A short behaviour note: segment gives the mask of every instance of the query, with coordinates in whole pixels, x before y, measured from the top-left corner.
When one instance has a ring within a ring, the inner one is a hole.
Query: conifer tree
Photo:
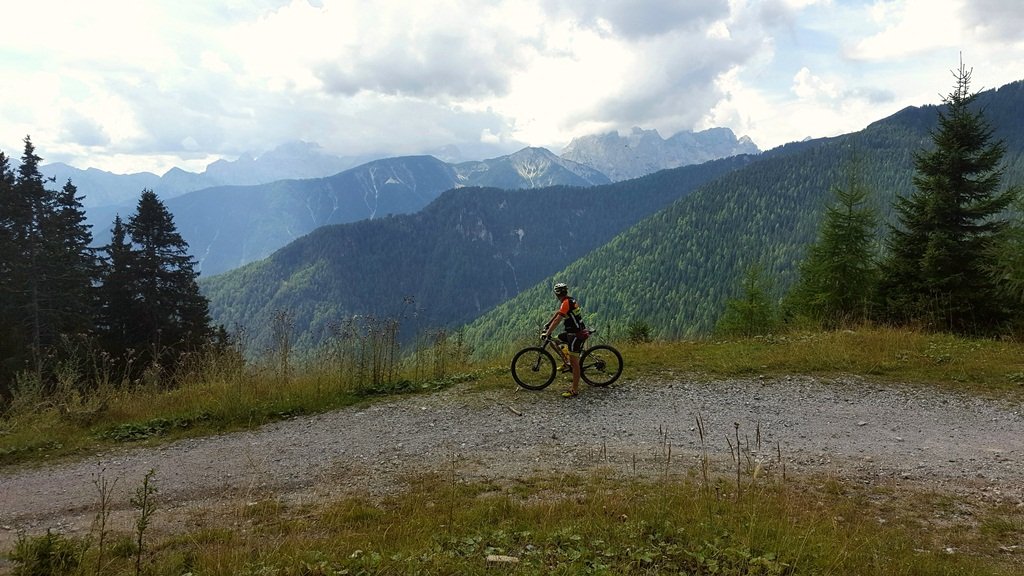
[[[809,248],[807,258],[800,264],[800,276],[788,299],[788,306],[798,314],[805,314],[826,326],[832,328],[851,322],[860,322],[868,318],[871,302],[878,278],[876,253],[874,247],[878,216],[869,203],[869,192],[862,182],[860,166],[855,158],[845,170],[845,185],[833,187],[834,203],[827,207],[817,241]]]
[[[61,190],[54,197],[53,209],[43,221],[44,255],[49,283],[47,287],[49,309],[54,317],[57,332],[61,334],[85,334],[94,330],[96,306],[95,284],[100,274],[95,250],[90,246],[92,242],[91,225],[86,224],[86,215],[75,187],[69,179]]]
[[[723,336],[732,336],[749,337],[768,334],[778,327],[778,315],[770,296],[770,282],[765,278],[762,265],[754,265],[748,269],[741,283],[742,295],[727,301],[725,310],[716,324],[715,332]]]
[[[12,175],[4,159],[0,188],[0,220],[3,231],[2,268],[4,272],[2,316],[8,373],[28,368],[43,376],[43,356],[53,349],[63,335],[86,333],[92,329],[93,289],[97,271],[94,253],[89,247],[92,239],[76,189],[69,181],[59,193],[48,189],[39,168],[41,161],[30,139],[26,136],[24,152],[16,175]]]
[[[139,306],[131,282],[132,247],[127,235],[127,231],[119,215],[116,215],[111,232],[111,242],[102,248],[105,262],[99,288],[97,326],[106,351],[120,361],[126,361],[125,355],[128,349],[136,347],[130,340],[133,320],[139,314]]]
[[[179,353],[195,350],[207,344],[212,334],[207,301],[199,292],[194,260],[188,253],[188,246],[177,231],[171,214],[152,190],[144,190],[138,203],[136,213],[130,217],[126,229],[131,239],[132,249],[127,269],[129,276],[128,285],[133,290],[132,299],[138,307],[128,331],[128,340],[150,355],[147,360],[159,363],[162,367],[172,367]]]
[[[945,110],[940,111],[938,127],[931,133],[935,149],[916,153],[914,183],[916,190],[908,197],[898,197],[895,204],[899,225],[892,226],[887,244],[889,253],[883,265],[880,293],[889,318],[899,322],[922,322],[929,327],[968,333],[994,332],[1009,316],[1007,305],[991,276],[985,272],[991,262],[993,241],[1007,224],[1004,211],[1014,199],[1014,189],[999,190],[1003,172],[999,166],[1006,149],[1002,141],[993,141],[993,130],[984,119],[982,111],[971,109],[977,94],[970,93],[971,72],[962,65],[954,74],[956,81],[954,89],[944,100]]]
[[[7,388],[6,384],[18,368],[18,363],[24,353],[21,336],[15,328],[17,285],[15,276],[18,253],[15,240],[16,200],[14,188],[15,178],[6,155],[0,150],[0,397],[4,394]]]

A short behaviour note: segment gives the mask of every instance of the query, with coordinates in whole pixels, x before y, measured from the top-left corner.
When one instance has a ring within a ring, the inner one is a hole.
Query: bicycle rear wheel
[[[582,379],[591,385],[601,387],[610,385],[620,377],[623,367],[622,357],[618,350],[609,345],[601,344],[592,347],[584,351],[580,358],[581,372]]]
[[[511,368],[512,375],[517,384],[524,388],[531,390],[540,390],[548,386],[554,381],[556,374],[556,364],[554,359],[548,351],[540,347],[528,347],[518,352],[512,359]]]

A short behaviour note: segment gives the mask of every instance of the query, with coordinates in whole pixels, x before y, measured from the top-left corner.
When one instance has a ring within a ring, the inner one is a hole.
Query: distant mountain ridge
[[[197,190],[220,186],[254,185],[289,179],[304,179],[326,177],[371,161],[384,158],[377,156],[338,156],[327,153],[319,144],[293,140],[259,155],[247,153],[232,161],[218,160],[210,164],[200,174],[175,167],[161,175],[145,172],[118,174],[94,168],[81,169],[59,162],[41,165],[41,174],[62,184],[69,179],[77,186],[85,207],[112,206],[133,202],[144,188],[154,190],[164,200]],[[681,132],[664,141],[655,131],[635,128],[629,136],[621,137],[614,133],[584,137],[574,140],[556,160],[546,157],[581,178],[575,185],[591,185],[637,177],[663,169],[698,163],[735,154],[758,153],[757,147],[746,137],[737,140],[730,129],[724,128],[696,132]],[[483,172],[496,159],[465,161],[457,146],[444,146],[431,154],[456,167],[461,172]],[[505,176],[495,176],[490,183],[487,176],[479,175],[466,179],[482,186],[504,186]],[[516,161],[543,148],[526,148],[511,155]],[[533,187],[565,183],[565,177],[544,183],[537,182],[517,187]]]
[[[580,186],[591,186],[610,183],[610,179],[599,171],[591,167],[558,157],[547,149],[528,147],[510,155],[495,159],[475,162],[463,162],[453,166],[462,182],[469,186],[492,187],[507,189],[539,188],[557,185]]]
[[[219,186],[191,192],[165,200],[165,204],[174,216],[176,225],[198,262],[197,270],[206,276],[218,274],[268,256],[274,251],[319,227],[418,211],[446,190],[461,187],[492,187],[510,190],[529,189],[555,185],[583,187],[609,183],[608,178],[593,169],[562,159],[544,148],[527,148],[513,154],[488,160],[451,165],[431,156],[411,156],[376,160],[327,177],[298,180],[278,180],[270,183],[250,186]],[[88,212],[98,244],[106,243],[115,211],[126,217],[134,209],[131,204],[115,208],[95,208]]]
[[[316,178],[335,174],[367,160],[362,157],[339,157],[324,152],[319,144],[297,141],[283,144],[272,150],[257,156],[244,154],[234,161],[219,160],[209,164],[202,173],[194,173],[175,167],[159,176],[149,172],[118,174],[93,168],[79,169],[63,163],[44,164],[40,168],[41,173],[61,184],[70,179],[84,197],[83,202],[84,207],[110,206],[135,202],[143,189],[153,190],[164,200],[205,188],[228,185],[253,185],[288,179]]]
[[[589,166],[605,174],[613,181],[620,181],[645,175],[660,170],[701,163],[715,159],[742,154],[758,154],[760,150],[747,135],[737,139],[730,128],[714,128],[700,132],[682,131],[664,140],[656,130],[645,130],[634,126],[631,132],[623,136],[615,132],[586,136],[574,139],[561,153],[562,158]]]

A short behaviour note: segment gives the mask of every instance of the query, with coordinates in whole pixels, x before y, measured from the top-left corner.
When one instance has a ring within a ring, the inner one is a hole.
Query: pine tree
[[[832,328],[852,322],[861,322],[869,317],[870,305],[878,279],[877,258],[874,247],[878,219],[877,212],[869,205],[869,190],[861,183],[859,161],[855,160],[845,169],[846,185],[833,187],[834,203],[827,207],[817,242],[808,249],[808,255],[800,266],[800,276],[789,297],[787,307],[792,308],[796,314],[805,314],[826,326]]]
[[[133,247],[128,267],[129,281],[139,312],[133,321],[129,330],[130,341],[141,347],[149,354],[148,359],[164,367],[172,367],[180,353],[195,350],[207,344],[212,334],[207,299],[200,294],[193,259],[188,254],[188,246],[176,230],[171,214],[152,190],[143,190],[135,212],[126,225]]]
[[[43,346],[52,336],[45,321],[46,312],[44,308],[46,277],[45,257],[43,249],[43,222],[52,208],[42,175],[39,170],[40,157],[36,153],[29,137],[24,140],[24,150],[15,180],[11,207],[12,221],[12,234],[16,256],[11,276],[13,286],[12,297],[14,328],[24,335],[30,351],[34,370],[41,375]]]
[[[86,215],[75,187],[69,179],[60,192],[55,195],[52,211],[47,214],[42,224],[44,239],[44,257],[47,270],[48,282],[46,289],[48,300],[47,307],[53,317],[57,332],[61,334],[85,334],[94,330],[96,301],[95,286],[99,273],[95,250],[90,246],[92,242],[91,225],[86,224]]]
[[[947,109],[939,113],[939,125],[932,133],[935,149],[915,154],[914,192],[908,197],[898,197],[894,206],[898,216],[898,226],[892,226],[887,244],[889,253],[884,263],[880,291],[889,319],[901,322],[921,322],[934,328],[967,333],[984,333],[996,331],[1010,316],[1007,302],[986,270],[991,266],[993,242],[1008,223],[1003,212],[1015,198],[1014,189],[998,191],[1003,173],[999,166],[1006,149],[1002,141],[993,141],[993,130],[984,119],[982,111],[972,110],[971,105],[977,95],[969,92],[971,73],[961,63],[953,92],[943,99]]]
[[[0,220],[3,231],[3,247],[0,251],[0,267],[4,271],[2,317],[7,375],[30,367],[41,379],[44,369],[43,360],[65,335],[84,334],[92,329],[94,297],[93,288],[97,272],[95,256],[89,245],[92,239],[76,189],[70,180],[59,193],[48,189],[39,168],[41,160],[27,136],[22,161],[15,176],[4,158],[0,188]]]
[[[120,215],[116,215],[111,232],[111,242],[102,248],[104,255],[104,264],[99,288],[97,326],[105,350],[118,361],[131,362],[126,356],[128,350],[136,346],[131,340],[133,319],[139,315],[139,305],[131,285],[132,247],[127,237],[127,232]]]
[[[764,276],[763,267],[755,264],[748,269],[741,283],[742,295],[727,301],[725,310],[716,324],[715,331],[718,335],[748,337],[769,334],[778,327],[778,315],[770,296],[770,283]]]
[[[16,274],[19,257],[16,240],[15,229],[17,218],[17,198],[15,194],[15,176],[6,155],[0,150],[0,397],[7,391],[7,384],[18,369],[23,358],[24,348],[21,335],[16,328],[14,320],[17,316],[18,295]]]

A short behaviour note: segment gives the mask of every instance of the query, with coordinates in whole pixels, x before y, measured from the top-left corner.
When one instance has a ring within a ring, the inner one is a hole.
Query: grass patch
[[[627,357],[626,366],[633,374],[646,375],[689,374],[715,378],[757,376],[772,377],[797,374],[820,376],[860,375],[881,382],[918,384],[1012,399],[1024,398],[1024,345],[1010,341],[965,338],[946,334],[936,334],[889,328],[865,328],[855,331],[796,333],[740,340],[698,341],[642,344],[623,347]]]
[[[155,537],[144,569],[150,574],[263,575],[404,574],[704,574],[735,575],[845,574],[1011,575],[1024,568],[1024,554],[1011,548],[1023,538],[1022,510],[978,503],[966,511],[970,520],[949,522],[947,496],[866,487],[832,478],[805,478],[793,483],[767,478],[737,494],[728,480],[697,481],[694,476],[657,480],[611,478],[607,469],[574,476],[526,479],[513,489],[492,484],[464,483],[444,472],[416,477],[396,495],[381,499],[350,497],[292,507],[276,501],[250,503],[181,533]],[[58,562],[63,567],[93,566],[92,551],[79,540],[49,535],[24,542],[13,559],[24,566]],[[131,574],[130,555],[111,554],[104,574]]]

